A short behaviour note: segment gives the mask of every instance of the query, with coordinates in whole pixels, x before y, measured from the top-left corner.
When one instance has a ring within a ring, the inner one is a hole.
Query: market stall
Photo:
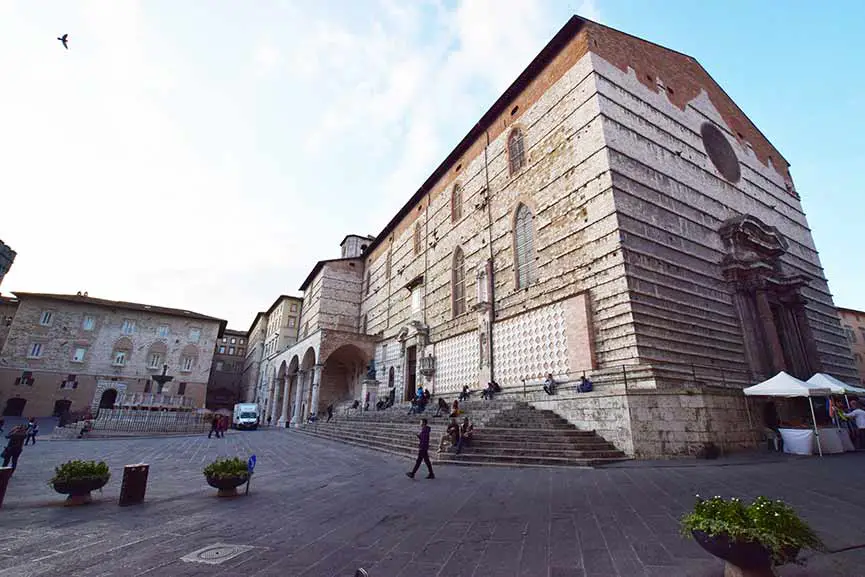
[[[831,434],[836,441],[840,442],[834,429],[830,429],[831,433],[826,433],[827,429],[818,429],[816,425],[816,418],[810,397],[822,397],[831,395],[831,390],[827,387],[822,387],[804,382],[782,371],[773,377],[761,383],[744,389],[743,391],[746,396],[759,396],[788,398],[803,397],[808,398],[812,421],[812,429],[780,429],[781,436],[784,440],[784,451],[799,454],[813,454],[813,447],[815,443],[819,455],[823,457],[823,449],[821,439],[821,431],[826,439]],[[829,443],[833,450],[837,447],[830,439]]]

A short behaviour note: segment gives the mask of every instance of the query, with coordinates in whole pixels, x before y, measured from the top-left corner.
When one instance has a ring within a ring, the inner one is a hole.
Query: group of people
[[[460,453],[463,447],[469,444],[473,438],[474,428],[468,417],[464,418],[461,426],[454,415],[439,445],[439,452],[447,451],[448,445],[455,448],[456,455]],[[421,418],[421,430],[417,433],[418,441],[418,452],[415,464],[411,471],[405,473],[412,480],[423,462],[426,466],[428,471],[427,479],[434,479],[435,475],[429,457],[429,450],[431,429],[426,418]]]
[[[557,391],[559,383],[554,379],[552,374],[548,373],[543,384],[543,390],[548,395],[554,395]],[[590,379],[589,379],[584,375],[580,377],[579,383],[577,386],[577,392],[581,393],[592,392],[593,390],[593,385]]]
[[[216,438],[223,438],[226,430],[229,428],[229,419],[226,415],[214,414],[211,420],[211,427],[207,437],[212,439],[212,436],[215,432]]]
[[[828,410],[830,418],[836,427],[846,429],[857,450],[865,450],[865,411],[862,407],[860,401],[855,399],[850,401],[849,406],[850,411],[845,411],[840,399],[830,398]]]
[[[31,443],[36,445],[36,437],[39,431],[38,423],[36,419],[31,417],[26,425],[22,424],[14,426],[6,436],[7,444],[2,452],[3,463],[3,467],[11,466],[13,470],[17,467],[18,461],[20,456],[23,451],[23,447]],[[0,433],[2,433],[5,421],[0,418]]]

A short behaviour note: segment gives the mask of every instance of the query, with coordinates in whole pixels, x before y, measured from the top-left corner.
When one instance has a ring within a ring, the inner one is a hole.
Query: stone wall
[[[719,232],[722,221],[743,214],[752,215],[779,230],[790,244],[788,252],[781,257],[785,275],[805,274],[811,281],[803,292],[808,301],[807,318],[815,337],[824,371],[847,377],[851,368],[825,276],[799,198],[789,192],[792,185],[785,171],[763,162],[730,128],[704,91],[681,108],[672,102],[668,90],[652,90],[630,69],[625,71],[592,54],[606,146],[609,152],[615,201],[631,292],[631,304],[641,363],[713,364],[737,375],[736,384],[749,383],[742,333],[731,290],[722,277],[720,264],[725,252]],[[743,177],[736,183],[724,179],[709,159],[700,136],[700,126],[708,120],[723,129],[738,158]],[[670,84],[661,74],[657,82]]]
[[[204,406],[206,391],[219,325],[218,321],[103,306],[85,300],[81,303],[31,297],[21,299],[0,358],[4,367],[0,374],[0,401],[17,396],[27,399],[27,410],[33,410],[38,416],[50,415],[55,401],[67,398],[73,401],[73,410],[85,408],[93,399],[81,399],[89,391],[94,394],[89,384],[97,378],[127,383],[128,391],[144,392],[146,384],[154,375],[161,373],[163,364],[169,364],[168,374],[175,378],[165,386],[164,394],[176,394],[180,383],[186,383],[185,395],[195,400],[196,406]],[[124,366],[116,366],[112,363],[115,346],[122,340],[131,344]],[[39,378],[33,388],[16,386],[15,381],[24,371],[30,371]],[[80,385],[77,390],[69,392],[60,390],[60,384],[73,374]],[[148,363],[151,351],[165,350],[158,368],[151,368]],[[182,359],[188,355],[196,359],[190,371],[183,370]],[[130,334],[122,334],[122,325],[126,320],[134,322],[134,331]],[[38,359],[30,356],[32,344],[37,342],[43,346]],[[72,358],[78,347],[87,350],[82,363]],[[47,327],[39,323],[44,311],[50,311],[52,316]],[[201,331],[197,342],[191,342],[190,337],[192,329]],[[168,337],[162,337],[156,333],[160,327],[168,327]],[[84,326],[85,316],[93,319],[92,330]]]

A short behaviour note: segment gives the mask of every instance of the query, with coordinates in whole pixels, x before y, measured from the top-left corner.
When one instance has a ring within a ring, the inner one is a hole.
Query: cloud
[[[152,3],[91,1],[73,4],[60,2],[48,11],[26,2],[0,4],[7,33],[0,35],[0,52],[27,55],[27,59],[0,58],[0,76],[8,81],[0,95],[0,155],[4,160],[0,184],[16,217],[4,219],[3,239],[20,253],[2,288],[8,290],[71,292],[85,289],[96,296],[181,307],[223,317],[241,329],[278,294],[293,293],[317,260],[336,256],[345,233],[378,233],[487,108],[567,19],[567,9],[555,2],[473,0],[405,2],[385,0],[362,5],[338,3],[272,4],[253,14]],[[53,37],[70,32],[70,51],[64,51]]]
[[[602,15],[596,0],[582,0],[577,9],[576,14],[585,18],[603,24]]]

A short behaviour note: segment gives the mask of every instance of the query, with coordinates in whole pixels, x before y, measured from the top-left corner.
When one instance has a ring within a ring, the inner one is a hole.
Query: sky
[[[346,234],[377,234],[512,81],[574,13],[696,57],[789,161],[837,305],[865,310],[865,251],[859,231],[865,214],[865,95],[864,2],[837,0],[819,6],[799,0],[693,2],[676,0],[258,0],[254,3],[211,0],[0,0],[0,239],[19,253],[2,286],[3,292],[89,292],[90,296],[183,308],[229,320],[229,327],[246,331],[258,310],[266,310],[279,294],[294,294],[316,261],[339,256],[339,243]],[[68,32],[69,51],[55,38]]]

